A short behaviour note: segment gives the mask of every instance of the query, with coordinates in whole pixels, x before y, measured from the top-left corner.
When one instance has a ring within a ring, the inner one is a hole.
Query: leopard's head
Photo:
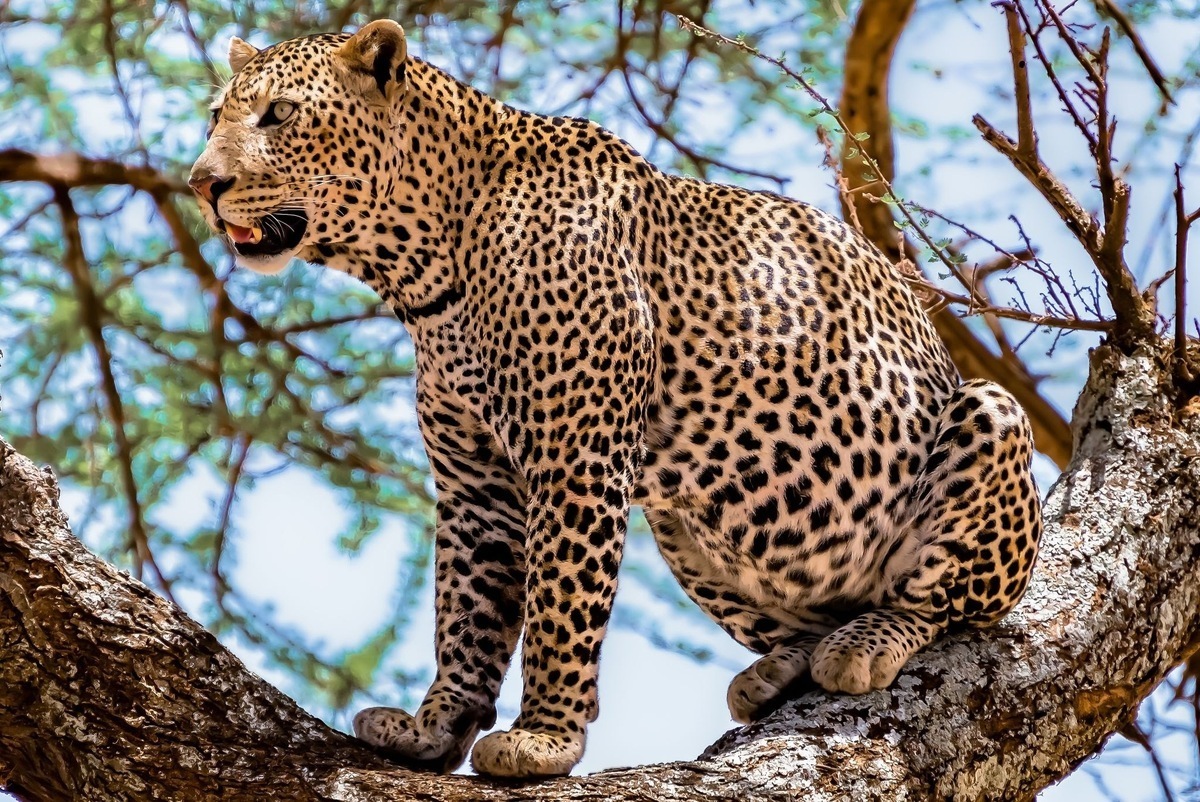
[[[385,20],[370,23],[354,34],[330,34],[294,39],[260,50],[235,37],[230,46],[229,59],[234,75],[213,104],[207,145],[191,170],[190,181],[208,225],[229,239],[241,265],[266,275],[280,272],[295,255],[304,258],[309,247],[355,242],[368,236],[370,200],[380,193],[379,180],[397,160],[399,107],[406,90],[407,51],[404,32],[397,23]]]

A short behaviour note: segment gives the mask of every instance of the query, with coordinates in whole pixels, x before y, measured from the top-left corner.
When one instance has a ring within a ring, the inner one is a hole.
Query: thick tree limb
[[[64,187],[114,185],[128,185],[156,196],[174,192],[187,193],[189,189],[182,180],[165,175],[151,168],[127,165],[113,160],[88,158],[77,154],[43,155],[17,149],[0,150],[0,181],[29,181]]]
[[[1024,603],[996,631],[952,638],[916,658],[891,690],[858,697],[803,696],[756,725],[731,732],[698,760],[522,785],[412,773],[390,765],[364,746],[325,727],[254,675],[177,608],[90,554],[71,534],[58,508],[55,480],[0,441],[0,785],[28,800],[220,799],[357,800],[511,800],[1022,799],[1067,773],[1123,725],[1171,667],[1195,650],[1200,636],[1200,420],[1174,410],[1166,342],[1160,353],[1125,356],[1107,347],[1095,351],[1091,379],[1076,409],[1077,453],[1045,504],[1047,527],[1039,570]]]

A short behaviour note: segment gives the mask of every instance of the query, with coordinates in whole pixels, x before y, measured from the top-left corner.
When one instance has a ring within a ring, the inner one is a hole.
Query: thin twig
[[[214,585],[214,593],[219,607],[229,587],[221,571],[221,562],[226,547],[234,502],[236,498],[238,486],[242,477],[244,466],[253,444],[253,435],[244,431],[238,438],[234,446],[236,453],[229,472],[226,494],[224,498],[214,541],[213,557],[210,571]]]
[[[105,0],[102,14],[103,46],[107,56],[114,86],[135,143],[135,149],[139,153],[143,165],[149,165],[150,155],[141,134],[141,122],[126,88],[120,74],[120,60],[117,53],[116,9],[111,0]]]
[[[846,211],[847,220],[854,230],[865,235],[863,226],[858,215],[857,205],[853,200],[853,191],[844,173],[839,167],[838,161],[834,153],[834,143],[829,134],[823,126],[817,126],[816,132],[818,140],[825,150],[825,165],[833,172],[836,188],[843,207]],[[863,190],[870,185],[865,185],[858,190]]]
[[[770,180],[782,188],[787,184],[787,176],[737,166],[712,156],[706,155],[685,143],[667,126],[666,119],[657,119],[643,103],[637,92],[630,74],[631,71],[625,53],[633,33],[625,33],[624,3],[618,5],[618,55],[623,64],[620,74],[628,96],[635,110],[649,129],[659,138],[667,142],[689,161],[703,175],[706,165],[727,171]]]
[[[1095,0],[1098,9],[1113,19],[1129,39],[1148,73],[1164,98],[1164,104],[1174,104],[1176,100],[1172,96],[1167,80],[1150,54],[1148,49],[1128,15],[1120,8],[1114,0]]]
[[[1074,317],[1061,317],[1037,314],[1028,310],[987,304],[979,306],[976,300],[965,295],[955,293],[933,283],[922,277],[917,278],[906,276],[905,280],[923,289],[936,293],[949,303],[965,307],[968,315],[981,314],[1034,324],[1032,325],[1072,330],[1105,332],[1112,328],[1113,321],[1109,319],[1092,320]]]
[[[126,415],[113,372],[112,359],[103,335],[102,301],[96,294],[90,278],[80,230],[80,220],[66,186],[57,184],[54,188],[55,199],[62,216],[65,245],[64,262],[74,285],[83,323],[93,348],[112,425],[118,463],[130,519],[130,551],[134,561],[135,575],[141,577],[144,566],[148,566],[166,597],[174,601],[171,591],[171,582],[158,567],[151,550],[134,474],[132,448],[126,433]]]
[[[1174,195],[1176,216],[1175,253],[1175,262],[1173,270],[1175,279],[1175,327],[1174,350],[1176,380],[1183,382],[1189,382],[1195,379],[1187,360],[1186,315],[1186,272],[1187,246],[1190,227],[1200,216],[1200,208],[1190,214],[1186,213],[1184,201],[1184,189],[1181,177],[1181,166],[1177,163],[1174,167],[1175,183]]]

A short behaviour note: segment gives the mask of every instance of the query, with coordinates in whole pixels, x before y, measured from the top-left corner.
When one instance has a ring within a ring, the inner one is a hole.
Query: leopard
[[[731,680],[726,701],[735,722],[756,722],[803,688],[845,694],[884,692],[913,655],[946,634],[994,625],[1019,602],[1030,580],[1042,530],[1030,422],[1013,394],[994,382],[961,378],[909,279],[854,228],[815,206],[783,196],[667,173],[594,121],[533,113],[502,103],[410,53],[402,26],[383,18],[349,33],[317,34],[258,48],[235,36],[228,49],[232,77],[212,102],[208,139],[188,178],[203,216],[249,271],[276,275],[295,259],[341,272],[369,286],[406,326],[415,353],[417,421],[435,486],[435,676],[418,710],[368,707],[353,718],[354,735],[402,765],[447,773],[466,760],[483,776],[531,778],[568,774],[583,756],[588,725],[598,717],[598,657],[611,614],[631,508],[641,506],[662,558],[694,604],[758,658]],[[520,644],[520,711],[508,729],[495,729],[497,694]]]

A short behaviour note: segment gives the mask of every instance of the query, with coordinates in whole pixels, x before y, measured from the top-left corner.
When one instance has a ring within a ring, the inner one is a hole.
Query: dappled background
[[[258,45],[391,16],[409,32],[410,52],[515,105],[541,112],[591,117],[616,130],[662,168],[788,194],[836,211],[841,201],[818,128],[837,131],[837,122],[785,72],[737,43],[779,60],[836,102],[857,4],[815,1],[458,0],[454,2],[16,2],[0,10],[0,435],[59,474],[74,530],[87,544],[182,605],[255,668],[329,722],[346,730],[355,709],[373,702],[415,707],[432,675],[432,489],[413,416],[413,355],[406,333],[371,291],[340,275],[299,264],[277,278],[236,272],[225,244],[210,237],[181,182],[203,142],[207,101],[228,76],[224,50],[234,33]],[[952,286],[941,258],[977,271],[979,291],[1012,310],[1089,320],[1108,314],[1085,255],[1032,189],[977,135],[972,114],[1016,131],[1004,17],[985,3],[921,2],[900,43],[891,79],[896,191],[931,240],[911,253],[933,281]],[[633,529],[600,682],[604,714],[593,730],[583,770],[694,756],[732,724],[724,708],[724,685],[750,659],[678,592],[639,516]],[[1174,265],[1172,169],[1179,162],[1194,207],[1200,199],[1200,170],[1191,166],[1200,126],[1200,11],[1195,2],[1079,3],[1064,13],[1081,38],[1113,26],[1110,102],[1118,119],[1115,169],[1134,186],[1128,259],[1143,287]],[[1199,797],[1194,676],[1182,667],[1144,704],[1137,723],[1045,798],[1157,799]],[[1097,336],[975,314],[963,330],[1055,415],[1068,417]],[[1099,205],[1090,153],[1048,83],[1034,77],[1033,97],[1043,156],[1086,204]],[[52,189],[24,166],[27,154],[80,154],[80,187]],[[1059,42],[1045,42],[1068,87],[1078,71]],[[515,715],[518,687],[501,696],[500,724]],[[1045,489],[1062,460],[1042,457],[1036,468]],[[734,40],[695,36],[680,15]],[[1050,268],[1062,284],[1046,289]]]

